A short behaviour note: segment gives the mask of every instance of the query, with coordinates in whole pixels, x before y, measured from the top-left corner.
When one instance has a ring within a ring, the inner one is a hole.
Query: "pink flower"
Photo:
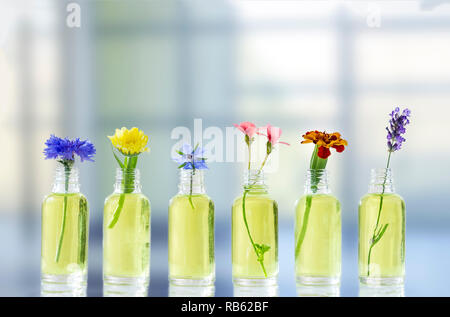
[[[276,145],[278,143],[287,145],[291,145],[287,143],[279,141],[280,137],[281,137],[282,131],[280,128],[271,126],[269,123],[266,127],[260,128],[262,129],[266,129],[268,135],[261,133],[258,132],[258,134],[263,135],[267,137],[272,146]]]
[[[240,125],[234,124],[235,127],[241,131],[247,136],[251,139],[253,137],[257,130],[256,125],[250,122],[243,122],[239,124]]]

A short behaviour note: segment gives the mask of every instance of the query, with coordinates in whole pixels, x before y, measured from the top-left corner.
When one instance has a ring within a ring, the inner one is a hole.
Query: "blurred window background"
[[[218,127],[225,133],[225,128],[241,121],[253,121],[261,125],[270,123],[283,129],[283,140],[292,145],[278,149],[279,169],[269,175],[270,193],[279,202],[280,222],[280,296],[295,296],[293,205],[302,194],[312,146],[300,145],[301,135],[308,130],[340,131],[350,144],[344,153],[332,155],[328,167],[332,175],[332,189],[342,202],[343,228],[343,276],[341,294],[349,297],[358,295],[357,262],[357,210],[359,198],[367,192],[370,168],[385,166],[387,155],[385,142],[388,114],[394,106],[409,106],[414,114],[403,150],[395,154],[392,162],[397,192],[403,196],[407,204],[406,296],[449,296],[448,279],[440,273],[450,265],[450,193],[449,142],[447,136],[450,96],[450,4],[443,0],[371,2],[167,0],[163,1],[56,0],[24,1],[0,0],[0,141],[5,151],[1,157],[0,200],[0,296],[39,296],[40,232],[40,205],[44,196],[50,192],[56,163],[43,160],[44,142],[51,133],[61,136],[89,138],[97,147],[96,163],[80,164],[82,190],[90,203],[89,295],[100,296],[102,287],[102,215],[104,198],[112,192],[116,166],[107,136],[113,134],[115,128],[137,126],[149,134],[151,151],[139,160],[143,189],[152,203],[152,251],[150,296],[167,296],[167,210],[169,199],[177,193],[178,171],[170,158],[172,129],[181,125],[193,130],[194,118],[202,119],[203,128]],[[216,204],[216,296],[232,296],[231,267],[231,204],[241,191],[243,163],[212,163],[206,177],[207,191]],[[70,28],[66,25],[67,5],[72,1],[81,6],[81,28]]]

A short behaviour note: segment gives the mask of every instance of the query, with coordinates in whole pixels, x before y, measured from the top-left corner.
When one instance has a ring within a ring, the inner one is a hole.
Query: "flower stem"
[[[193,186],[193,175],[195,174],[195,170],[194,163],[192,163],[192,171],[190,177],[190,188],[189,201],[192,209],[193,209],[194,211],[195,207],[192,200]]]
[[[246,189],[244,190],[243,199],[243,203],[242,207],[243,213],[243,217],[247,232],[251,243],[256,255],[258,259],[257,260],[260,264],[266,278],[267,278],[267,273],[262,259],[254,241],[251,235],[246,216],[245,203],[246,197],[248,193],[248,189]]]
[[[312,195],[307,195],[306,200],[306,204],[305,211],[302,223],[302,227],[299,235],[297,241],[295,252],[295,258],[297,258],[300,253],[301,247],[305,237],[306,233],[309,216],[311,210],[312,200]]]
[[[380,198],[380,202],[379,207],[376,224],[372,237],[370,241],[371,246],[370,244],[368,255],[368,261],[367,276],[370,276],[370,266],[372,250],[373,248],[379,241],[384,234],[387,228],[388,224],[386,224],[379,229],[381,230],[378,230],[381,213],[382,209],[385,190],[385,187],[387,179],[387,169],[389,169],[390,161],[392,152],[390,150],[389,153],[386,168],[386,172],[384,176],[384,179],[382,187],[382,192]]]
[[[311,194],[306,196],[306,203],[305,210],[302,223],[302,227],[298,236],[296,245],[295,254],[295,259],[299,256],[302,245],[306,235],[307,227],[310,213],[312,205],[312,200],[313,196]],[[323,159],[318,156],[318,146],[316,145],[311,158],[310,163],[310,169],[313,170],[325,169],[327,163],[327,159]],[[318,175],[315,172],[311,177],[311,189],[314,194],[317,190],[317,185],[320,180]]]
[[[257,247],[251,235],[246,216],[246,198],[250,188],[256,183],[256,179],[248,188],[244,189],[244,191],[242,203],[242,207],[243,217],[247,232],[251,243],[257,257],[257,260],[260,264],[263,271],[265,277],[267,278],[267,273],[263,262],[264,262],[263,256]],[[263,168],[266,162],[269,155],[270,154],[267,154],[260,168],[257,173],[256,178],[257,179],[262,171]],[[249,161],[248,170],[250,173],[250,156],[249,157]],[[248,144],[249,151],[249,155],[251,154],[250,144]]]
[[[85,263],[86,251],[87,229],[87,216],[88,218],[87,212],[88,214],[87,207],[87,201],[84,199],[80,199],[79,207],[78,226],[78,241],[79,245],[78,260],[78,264],[82,265]]]
[[[55,262],[59,262],[64,236],[65,229],[66,225],[67,205],[67,196],[69,184],[69,180],[71,168],[68,163],[63,163],[64,167],[65,177],[65,189],[63,205],[63,212],[62,225],[60,233],[58,246],[57,251],[55,258]]]
[[[252,169],[251,168],[251,148],[249,143],[248,148],[249,161],[248,164],[248,170]]]
[[[123,191],[120,195],[118,205],[116,209],[113,214],[113,218],[108,226],[109,230],[113,228],[119,219],[119,217],[124,205],[126,195],[124,194],[132,193],[134,189],[134,185],[135,177],[133,173],[136,167],[138,156],[131,156],[130,158],[125,158],[124,162],[123,175],[122,183]]]

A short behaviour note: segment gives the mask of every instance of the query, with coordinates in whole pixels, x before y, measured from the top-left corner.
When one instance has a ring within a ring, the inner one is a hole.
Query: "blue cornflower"
[[[394,152],[401,149],[402,143],[407,140],[402,136],[406,131],[406,125],[410,124],[409,117],[411,112],[407,107],[401,112],[399,107],[396,107],[390,114],[391,119],[389,121],[389,125],[386,129],[388,133],[387,134],[387,143],[389,152]]]
[[[193,169],[207,169],[206,160],[204,156],[205,150],[197,145],[194,150],[190,144],[184,144],[179,151],[177,151],[178,156],[172,159],[179,164],[179,168],[182,168],[186,170]]]
[[[96,152],[96,150],[93,144],[86,140],[80,140],[79,138],[72,140],[65,138],[61,138],[51,135],[49,139],[45,143],[46,147],[44,150],[45,159],[57,159],[63,161],[74,161],[77,154],[80,158],[81,162],[85,160],[89,161],[93,161],[93,157]]]

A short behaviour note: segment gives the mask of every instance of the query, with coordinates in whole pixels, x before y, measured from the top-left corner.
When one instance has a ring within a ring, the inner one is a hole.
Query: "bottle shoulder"
[[[87,201],[87,199],[85,195],[79,192],[75,193],[56,193],[52,192],[44,197],[43,199],[43,203],[53,201],[59,200],[65,198],[63,197],[72,198],[77,198],[81,200]]]
[[[113,192],[113,193],[106,197],[105,199],[105,203],[111,201],[119,200],[121,195],[126,195],[124,196],[129,198],[128,199],[132,198],[136,200],[139,199],[139,200],[143,200],[149,203],[150,203],[148,198],[145,194],[141,193],[121,193]]]
[[[380,194],[382,193],[367,193],[361,198],[360,203],[361,204],[368,202],[375,201],[373,200],[379,201],[382,195]],[[404,203],[404,201],[402,197],[399,194],[395,193],[387,193],[383,194],[383,200],[390,201],[394,201],[392,202],[398,201]]]
[[[247,204],[247,202],[258,201],[268,201],[276,204],[276,202],[268,193],[254,194],[251,193],[247,194],[245,199]],[[233,205],[240,203],[242,203],[243,197],[244,196],[242,193],[241,195],[235,198],[233,202]]]
[[[314,200],[334,201],[340,202],[339,201],[339,199],[334,195],[330,193],[326,194],[322,194],[322,193],[320,194],[316,194],[308,195],[310,194],[305,194],[300,197],[298,201],[306,200],[309,196],[310,197]]]
[[[331,205],[337,205],[339,209],[340,207],[340,202],[338,198],[332,194],[316,194],[310,195],[304,194],[306,195],[303,195],[297,200],[295,204],[296,208],[298,208],[305,205],[306,202],[309,196],[314,205],[315,204],[324,205],[330,206]]]
[[[171,204],[177,201],[179,201],[188,200],[190,196],[193,198],[191,199],[199,200],[208,201],[213,204],[213,200],[206,194],[192,194],[194,195],[184,194],[180,194],[178,193],[170,199],[169,204]]]

